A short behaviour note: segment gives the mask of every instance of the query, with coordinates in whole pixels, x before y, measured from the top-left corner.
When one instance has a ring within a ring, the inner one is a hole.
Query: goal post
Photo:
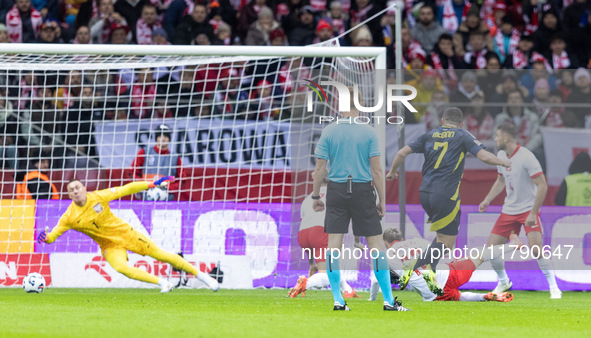
[[[307,46],[303,47],[229,46],[177,46],[6,44],[0,47],[0,101],[4,101],[8,118],[3,127],[4,143],[16,155],[3,158],[0,225],[0,286],[18,286],[28,272],[41,272],[51,285],[61,287],[91,286],[146,287],[117,275],[104,261],[97,246],[87,236],[69,231],[51,245],[37,245],[34,238],[47,227],[53,228],[70,203],[64,186],[72,178],[83,180],[89,191],[114,187],[145,178],[150,168],[158,171],[164,165],[152,150],[159,146],[157,135],[169,135],[170,166],[180,179],[179,185],[163,193],[155,191],[128,197],[110,204],[114,213],[140,231],[150,235],[162,249],[182,253],[203,271],[226,267],[225,288],[288,287],[291,276],[290,254],[293,225],[291,203],[299,203],[311,190],[311,150],[318,134],[313,116],[338,114],[334,106],[335,91],[328,91],[328,101],[314,103],[314,111],[308,112],[306,79],[316,82],[346,75],[347,82],[364,84],[364,99],[371,103],[376,98],[371,89],[383,88],[386,81],[386,49],[374,47]],[[177,276],[167,266],[137,255],[130,255],[130,264],[163,276]],[[376,124],[385,169],[386,124]],[[33,170],[45,173],[50,183],[38,177],[23,185],[24,176]],[[37,199],[17,199],[18,186],[33,196],[44,196]],[[383,106],[372,114],[385,117],[387,108]]]

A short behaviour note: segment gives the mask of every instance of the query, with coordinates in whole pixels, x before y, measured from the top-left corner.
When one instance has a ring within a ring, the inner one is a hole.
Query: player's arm
[[[129,177],[137,179],[137,178],[141,178],[143,171],[144,162],[145,158],[145,153],[144,148],[140,149],[136,157],[132,163],[130,168],[126,170]]]
[[[176,178],[173,176],[165,176],[153,182],[133,182],[120,187],[108,189],[99,192],[103,197],[109,201],[121,198],[125,196],[129,196],[148,189],[153,188],[157,186],[165,186]]]
[[[526,220],[526,226],[532,226],[536,223],[537,215],[543,202],[545,199],[547,192],[547,185],[544,173],[532,178],[534,183],[538,188],[532,209]]]
[[[485,212],[488,206],[505,188],[505,182],[504,177],[500,174],[498,174],[496,180],[484,200],[480,203],[479,208],[479,212]]]
[[[44,243],[51,244],[66,231],[70,228],[67,226],[67,222],[64,214],[60,219],[56,227],[53,228],[51,232],[47,233],[48,229],[48,227],[46,227],[45,231],[42,232],[37,239],[39,243]]]
[[[510,161],[508,160],[503,160],[499,158],[493,154],[489,152],[484,149],[481,149],[477,152],[476,157],[483,162],[492,165],[497,165],[502,166],[508,168],[510,167]]]
[[[380,156],[374,156],[370,158],[370,167],[373,183],[378,195],[378,213],[381,218],[385,215],[385,196],[383,178],[383,173],[380,158]]]
[[[413,152],[411,148],[407,145],[398,151],[393,161],[389,172],[386,176],[386,180],[391,180],[397,178],[398,176],[397,170],[402,164],[405,158]]]

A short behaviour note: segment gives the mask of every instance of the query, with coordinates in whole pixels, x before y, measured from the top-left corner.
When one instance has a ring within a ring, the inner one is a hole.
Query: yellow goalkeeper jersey
[[[118,246],[126,244],[130,238],[132,227],[127,223],[113,214],[110,209],[109,202],[116,199],[139,192],[148,188],[148,182],[134,182],[121,187],[113,188],[87,193],[87,199],[85,205],[81,207],[72,202],[65,213],[61,217],[56,227],[47,235],[46,242],[52,243],[67,230],[72,229],[84,233],[90,237],[103,248],[111,246]]]

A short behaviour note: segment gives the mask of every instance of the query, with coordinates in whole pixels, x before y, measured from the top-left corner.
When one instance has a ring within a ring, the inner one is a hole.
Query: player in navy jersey
[[[402,163],[405,157],[412,153],[423,153],[425,158],[422,170],[423,179],[420,189],[420,202],[428,216],[431,224],[430,231],[436,231],[437,235],[423,256],[418,258],[414,264],[410,263],[406,268],[399,284],[402,290],[406,286],[414,270],[425,265],[429,268],[423,272],[423,276],[434,293],[442,295],[443,291],[437,283],[434,272],[439,259],[431,256],[433,252],[440,252],[436,256],[440,257],[445,247],[452,249],[455,243],[460,223],[460,207],[459,188],[464,171],[465,155],[469,152],[485,163],[492,165],[510,166],[510,161],[502,160],[484,149],[485,147],[468,132],[462,129],[463,125],[463,113],[459,108],[451,107],[444,112],[442,119],[442,126],[422,135],[410,144],[399,150],[394,159],[386,179],[391,180],[398,177],[397,170]]]

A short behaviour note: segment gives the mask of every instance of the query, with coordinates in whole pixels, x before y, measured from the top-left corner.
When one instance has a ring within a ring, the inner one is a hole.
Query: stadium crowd
[[[577,128],[591,128],[591,114],[587,108],[591,101],[591,41],[585,37],[591,30],[591,0],[506,0],[442,0],[421,2],[408,0],[403,3],[402,52],[405,81],[419,89],[413,104],[420,110],[417,114],[406,113],[405,123],[425,123],[429,130],[439,125],[442,112],[450,105],[462,107],[466,114],[465,127],[480,140],[492,141],[496,125],[509,122],[517,126],[520,142],[540,156],[542,147],[541,126]],[[293,118],[283,107],[284,94],[304,89],[296,80],[309,77],[315,64],[295,58],[256,65],[241,63],[178,67],[174,69],[150,68],[135,70],[84,72],[19,71],[0,76],[0,148],[5,168],[16,169],[23,152],[35,148],[49,150],[53,158],[68,158],[67,152],[89,156],[53,165],[60,167],[98,166],[92,133],[92,122],[108,119],[126,119],[160,117],[212,117],[263,120]],[[394,17],[393,3],[382,0],[115,0],[0,0],[0,43],[19,43],[231,45],[300,46],[323,42],[335,37],[345,46],[386,46],[388,69],[395,68]],[[349,28],[359,26],[353,33],[343,35]],[[381,12],[374,20],[365,21]]]

